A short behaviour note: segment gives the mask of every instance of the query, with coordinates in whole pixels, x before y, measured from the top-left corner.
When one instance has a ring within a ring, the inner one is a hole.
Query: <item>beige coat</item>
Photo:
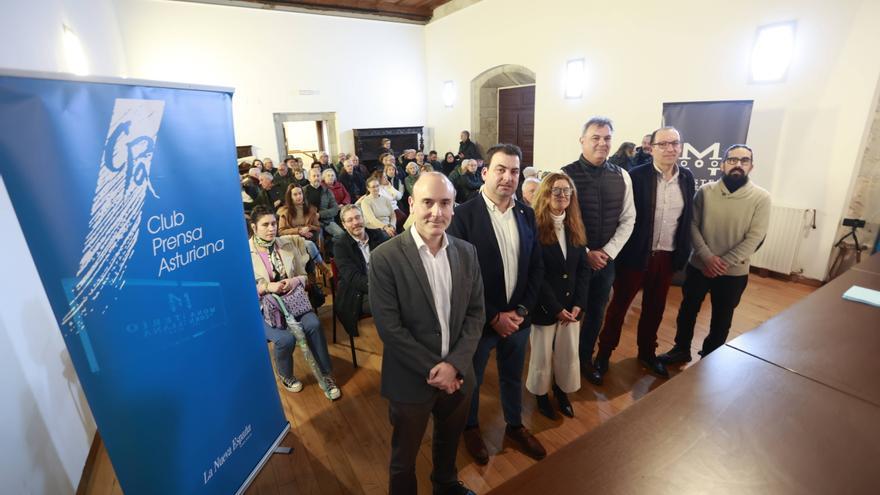
[[[307,275],[306,269],[306,265],[309,260],[309,255],[306,249],[304,241],[300,236],[292,236],[280,236],[276,238],[276,248],[279,252],[286,271],[282,276],[288,278]],[[252,238],[249,241],[252,264],[255,276],[255,281],[258,286],[266,284],[272,281],[269,274]]]

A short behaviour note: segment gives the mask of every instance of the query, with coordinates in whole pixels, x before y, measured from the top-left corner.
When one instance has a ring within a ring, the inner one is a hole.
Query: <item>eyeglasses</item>
[[[561,196],[570,197],[572,194],[573,190],[570,188],[561,188],[555,187],[550,189],[553,196]]]
[[[660,149],[670,148],[670,147],[674,149],[680,147],[682,142],[678,141],[667,141],[665,142],[657,142],[652,144],[653,147],[662,148]]]
[[[727,164],[732,165],[740,164],[744,166],[752,164],[752,159],[749,157],[744,157],[740,158],[734,157],[728,157],[724,160]]]

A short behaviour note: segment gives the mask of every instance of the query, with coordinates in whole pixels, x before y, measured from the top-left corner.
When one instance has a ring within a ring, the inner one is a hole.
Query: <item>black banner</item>
[[[721,167],[723,151],[732,144],[746,143],[753,102],[752,100],[737,100],[733,101],[681,102],[663,103],[663,126],[675,126],[682,135],[682,152],[678,162],[681,166],[689,168],[694,175],[697,188],[705,183],[717,180],[722,176]]]

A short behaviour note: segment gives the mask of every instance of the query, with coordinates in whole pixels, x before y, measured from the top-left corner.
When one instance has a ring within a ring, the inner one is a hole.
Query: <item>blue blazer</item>
[[[452,221],[447,230],[448,234],[473,244],[476,248],[484,286],[486,324],[483,331],[492,330],[489,324],[499,312],[514,310],[520,305],[526,307],[530,312],[519,328],[527,328],[531,323],[531,313],[536,305],[544,275],[544,267],[540,245],[538,241],[535,217],[531,208],[516,200],[512,207],[519,234],[519,257],[517,283],[509,302],[506,297],[503,265],[500,251],[486,204],[482,194],[478,193],[470,200],[455,208]]]

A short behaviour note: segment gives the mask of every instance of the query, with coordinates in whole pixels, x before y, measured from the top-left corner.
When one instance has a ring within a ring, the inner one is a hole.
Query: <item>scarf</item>
[[[273,279],[279,279],[285,272],[283,262],[277,249],[275,249],[275,245],[276,239],[273,238],[271,241],[265,241],[254,234],[254,241],[256,246],[264,248],[268,250],[273,268],[276,273],[271,274]]]

